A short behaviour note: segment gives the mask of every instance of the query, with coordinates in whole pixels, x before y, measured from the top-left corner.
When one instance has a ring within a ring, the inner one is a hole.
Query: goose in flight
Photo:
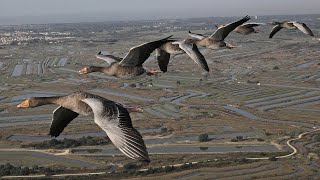
[[[245,16],[245,17],[237,21],[224,25],[220,26],[211,36],[207,37],[201,34],[193,33],[190,31],[189,30],[189,35],[194,38],[194,43],[198,44],[197,45],[211,49],[229,48],[230,49],[235,47],[229,44],[226,44],[224,40],[228,35],[231,32],[236,28],[249,20],[250,18],[249,16]]]
[[[66,96],[44,97],[32,97],[24,101],[16,107],[23,108],[31,108],[49,104],[56,104],[60,106],[53,111],[53,117],[50,128],[49,134],[55,137],[59,136],[67,125],[80,114],[86,116],[93,114],[94,116],[94,122],[103,129],[116,147],[129,158],[149,162],[148,152],[141,135],[132,125],[132,124],[129,112],[141,112],[141,109],[137,108],[127,108],[113,101],[103,98],[103,97],[85,92],[79,91]]]
[[[180,41],[176,41],[176,40],[168,42],[164,44],[157,49],[156,50],[156,58],[158,62],[158,64],[162,72],[167,72],[167,67],[170,59],[170,55],[184,54],[185,53],[206,71],[210,71],[204,56],[202,55],[197,46],[191,39],[187,39]]]
[[[293,29],[295,30],[297,29],[301,31],[305,34],[312,36],[314,36],[312,31],[311,30],[305,23],[301,23],[296,21],[285,21],[281,22],[272,22],[272,25],[276,25],[272,28],[271,34],[270,32],[269,38],[271,38],[279,31],[283,28],[289,29]]]
[[[262,23],[245,23],[241,25],[235,28],[233,31],[239,33],[239,34],[248,35],[253,33],[257,33],[260,31],[253,28],[261,25],[266,25]]]
[[[130,78],[138,76],[144,74],[150,75],[154,75],[157,73],[162,72],[157,70],[145,70],[142,66],[144,62],[148,59],[153,51],[158,48],[162,45],[171,40],[169,39],[171,36],[163,39],[142,44],[132,48],[130,50],[124,58],[116,57],[112,55],[104,55],[98,54],[97,57],[106,61],[111,65],[107,67],[89,66],[83,68],[78,72],[81,74],[87,74],[93,72],[101,72],[109,75],[114,76],[121,78]]]
[[[261,25],[265,25],[265,23],[245,23],[235,28],[233,31],[240,34],[247,35],[253,33],[258,33],[259,31],[253,28]],[[223,27],[224,25],[217,26],[216,24],[216,28]]]

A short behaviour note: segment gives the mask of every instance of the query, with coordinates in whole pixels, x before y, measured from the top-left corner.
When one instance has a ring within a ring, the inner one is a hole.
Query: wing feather
[[[212,34],[209,38],[220,41],[225,39],[228,35],[231,32],[237,27],[248,21],[251,18],[248,16],[246,16],[240,20],[236,21],[220,27]]]
[[[82,101],[88,104],[92,109],[94,113],[94,117],[95,121],[106,133],[115,146],[123,153],[127,156],[132,159],[136,159],[146,161],[150,161],[146,147],[143,139],[139,132],[133,127],[129,113],[122,105],[115,103],[110,103],[110,100],[107,104],[100,99],[84,99]]]
[[[199,66],[201,66],[204,70],[209,71],[209,68],[204,56],[201,53],[196,45],[197,44],[187,42],[185,41],[181,41],[179,42],[175,42],[172,44],[179,44],[179,47],[187,53]]]
[[[305,34],[312,36],[314,36],[312,31],[311,30],[305,23],[293,22],[294,27],[295,26],[301,31]]]
[[[188,35],[199,40],[203,40],[201,39],[207,38],[205,36],[201,34],[193,33],[189,30],[189,31]]]
[[[275,34],[283,28],[279,25],[277,25],[273,27],[271,32],[269,36],[269,38],[272,38],[274,35]]]
[[[172,36],[169,36],[169,37],[159,40],[142,44],[138,46],[131,48],[129,52],[128,53],[119,64],[123,66],[142,66],[142,65],[150,56],[153,51],[158,48],[165,43],[171,40],[168,39]]]
[[[79,114],[69,109],[59,106],[58,108],[53,111],[53,118],[50,127],[49,135],[56,137],[59,136],[64,129],[72,120],[76,118]]]
[[[99,52],[96,56],[96,58],[103,60],[107,62],[111,65],[113,63],[117,63],[121,61],[123,59],[112,55],[104,55],[100,53],[102,52]]]
[[[170,58],[170,54],[163,50],[159,49],[157,49],[156,52],[156,58],[158,62],[159,67],[162,72],[167,72],[167,68],[169,63]]]

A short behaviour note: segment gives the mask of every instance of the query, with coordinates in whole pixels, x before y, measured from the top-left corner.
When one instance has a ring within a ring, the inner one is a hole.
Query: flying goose
[[[253,28],[261,25],[265,25],[265,23],[245,23],[235,28],[233,31],[240,34],[247,35],[253,33],[258,33],[259,31]],[[216,25],[216,28],[222,27],[225,25],[219,25],[221,26]]]
[[[285,21],[281,22],[272,22],[272,25],[277,25],[273,27],[271,32],[269,36],[269,38],[271,38],[279,31],[283,28],[290,29],[298,29],[304,33],[305,34],[312,36],[314,36],[312,32],[307,26],[305,23],[301,23],[296,21]]]
[[[180,54],[182,54],[186,53],[192,59],[200,66],[205,70],[209,72],[209,68],[206,61],[204,56],[202,55],[197,46],[191,39],[187,39],[180,41],[176,41],[176,40],[168,42],[164,44],[157,49],[156,50],[156,56],[158,63],[159,66],[162,72],[166,72],[170,57],[171,54],[175,55]]]
[[[248,35],[254,33],[258,33],[259,31],[253,28],[261,25],[265,25],[262,23],[245,23],[235,28],[233,31],[239,33],[239,34]]]
[[[197,45],[211,49],[229,48],[230,49],[234,47],[234,46],[225,43],[224,40],[228,35],[231,32],[236,28],[244,23],[250,19],[250,17],[248,16],[246,16],[240,20],[230,23],[229,24],[220,26],[211,36],[207,37],[201,34],[191,33],[193,32],[189,31],[189,35],[194,38],[194,43],[198,44]]]
[[[51,123],[49,134],[55,137],[59,136],[60,134],[68,124],[80,114],[86,116],[93,114],[94,116],[94,122],[102,128],[116,147],[123,153],[130,158],[150,162],[147,150],[141,135],[132,125],[132,124],[129,112],[136,112],[141,110],[137,108],[127,108],[115,102],[96,95],[85,92],[79,91],[66,96],[46,97],[33,97],[26,100],[16,107],[23,108],[31,108],[49,104],[56,104],[60,106],[53,111],[53,119]]]
[[[132,48],[130,50],[124,58],[121,58],[110,55],[104,55],[103,59],[102,56],[96,56],[108,62],[111,65],[107,67],[90,66],[82,68],[79,72],[81,74],[85,74],[93,72],[101,72],[109,75],[114,76],[121,78],[130,78],[138,76],[144,74],[150,75],[154,75],[157,73],[162,72],[157,70],[146,70],[142,67],[143,63],[147,60],[152,52],[159,47],[165,43],[172,40],[168,39],[172,36],[163,39],[142,44]]]

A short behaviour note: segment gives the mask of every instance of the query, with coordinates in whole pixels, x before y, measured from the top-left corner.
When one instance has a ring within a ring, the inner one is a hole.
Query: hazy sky
[[[113,20],[154,19],[184,17],[197,17],[220,16],[242,16],[247,14],[252,16],[257,15],[274,15],[297,14],[315,14],[320,13],[320,0],[218,0],[133,0],[0,0],[1,4],[0,11],[0,19],[7,19],[20,18],[24,19],[31,18],[40,18],[45,19],[51,16],[58,18],[63,14],[67,22],[68,16],[76,16],[78,20],[88,20],[98,18],[97,20]]]

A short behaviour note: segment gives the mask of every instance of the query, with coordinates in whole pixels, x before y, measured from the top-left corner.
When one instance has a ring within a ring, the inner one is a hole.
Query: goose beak
[[[24,101],[18,105],[16,106],[19,108],[25,108],[30,106],[29,101],[30,100],[26,100]]]
[[[87,74],[89,69],[88,67],[84,67],[83,69],[79,70],[79,74]]]

